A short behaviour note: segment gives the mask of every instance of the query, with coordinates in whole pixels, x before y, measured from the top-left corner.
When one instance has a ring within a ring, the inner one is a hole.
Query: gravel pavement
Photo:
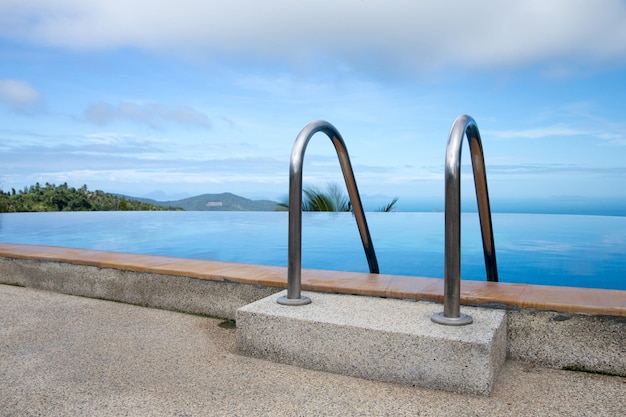
[[[626,378],[541,368],[507,360],[490,397],[465,395],[360,379],[272,363],[239,355],[235,348],[235,330],[219,319],[210,318],[0,284],[0,416],[337,416],[626,416]]]

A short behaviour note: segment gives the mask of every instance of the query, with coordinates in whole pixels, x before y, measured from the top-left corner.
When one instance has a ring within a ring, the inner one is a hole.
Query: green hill
[[[5,192],[0,188],[0,212],[33,212],[66,211],[118,211],[179,210],[164,204],[158,205],[136,199],[104,192],[100,190],[90,191],[85,184],[79,188],[70,187],[66,182],[60,185],[50,184],[41,185],[37,183],[18,191],[14,189],[9,192]]]
[[[211,194],[205,194],[174,201],[158,201],[151,199],[134,197],[126,195],[106,193],[100,190],[90,192],[85,185],[77,189],[69,186],[65,183],[59,186],[47,183],[43,187],[38,183],[18,191],[4,192],[0,187],[0,212],[74,211],[140,210],[175,210],[198,211],[282,211],[287,210],[274,201],[266,200],[251,200],[231,193]]]
[[[279,206],[277,202],[266,200],[252,200],[229,193],[223,193],[219,194],[204,194],[197,196],[174,201],[164,201],[144,200],[156,205],[179,207],[187,211],[276,211],[285,209]]]

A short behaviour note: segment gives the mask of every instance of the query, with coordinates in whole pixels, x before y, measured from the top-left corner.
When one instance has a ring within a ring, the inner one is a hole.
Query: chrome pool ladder
[[[498,276],[490,207],[482,143],[477,125],[472,117],[465,115],[461,115],[455,119],[451,128],[446,149],[445,166],[445,217],[444,294],[444,312],[436,313],[431,317],[435,323],[449,325],[464,325],[472,323],[473,319],[468,315],[460,313],[460,255],[461,217],[460,166],[462,142],[463,137],[467,134],[470,150],[482,238],[487,281],[498,282]]]
[[[288,251],[288,282],[287,295],[279,298],[277,303],[287,305],[303,305],[311,303],[311,298],[301,295],[301,251],[302,219],[302,177],[304,153],[311,138],[316,132],[324,132],[331,140],[337,153],[352,207],[369,267],[370,273],[379,273],[378,263],[369,231],[357,186],[350,160],[344,140],[334,126],[327,122],[319,120],[311,122],[304,127],[297,137],[292,150],[290,164],[289,189]]]
[[[474,321],[470,315],[460,313],[460,254],[461,220],[460,163],[463,136],[467,135],[471,156],[483,247],[487,280],[493,282],[498,282],[498,274],[484,158],[480,134],[474,119],[466,115],[461,115],[455,119],[451,128],[446,149],[445,166],[445,200],[444,309],[443,313],[435,313],[431,318],[435,323],[447,325],[467,325]],[[307,144],[315,133],[323,131],[331,140],[336,150],[371,273],[379,274],[379,267],[345,143],[336,128],[326,121],[314,121],[305,126],[296,139],[291,153],[289,189],[288,254],[288,280],[287,295],[279,298],[278,303],[288,305],[303,305],[311,303],[311,298],[301,295],[301,246],[302,224],[302,177],[303,159]]]

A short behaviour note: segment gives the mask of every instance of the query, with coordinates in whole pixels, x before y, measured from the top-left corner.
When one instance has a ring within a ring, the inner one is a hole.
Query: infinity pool
[[[287,212],[74,212],[69,213],[20,213],[0,214],[0,242],[45,245],[203,259],[230,262],[287,266]],[[493,214],[493,223],[500,282],[587,287],[626,290],[626,217],[524,214]],[[386,274],[443,277],[444,222],[442,213],[366,213],[381,272]],[[305,213],[303,219],[303,239],[302,260],[304,268],[367,272],[367,265],[353,216],[349,213]],[[461,266],[462,279],[485,280],[484,264],[478,219],[476,213],[464,213],[462,217]]]

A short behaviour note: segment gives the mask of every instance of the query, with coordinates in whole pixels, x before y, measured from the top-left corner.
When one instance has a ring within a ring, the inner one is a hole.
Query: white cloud
[[[205,173],[201,172],[189,172],[175,169],[141,168],[129,168],[116,169],[74,169],[38,172],[16,177],[6,176],[6,189],[13,187],[18,188],[38,182],[62,183],[66,182],[72,186],[79,186],[86,183],[91,190],[100,189],[110,192],[120,192],[132,195],[141,195],[151,188],[167,192],[188,193],[195,195],[207,192],[235,192],[243,195],[252,194],[259,195],[265,198],[274,194],[278,194],[277,190],[287,191],[287,179],[285,175],[280,176],[269,174],[251,176],[244,172]]]
[[[606,145],[612,145],[621,146],[626,144],[626,137],[623,132],[625,127],[623,122],[613,122],[588,114],[579,117],[578,123],[586,127],[575,127],[564,124],[558,124],[527,129],[495,130],[489,130],[484,132],[484,136],[497,139],[513,140],[517,139],[530,140],[553,138],[557,139],[567,137],[575,137],[594,138],[599,140]]]
[[[582,130],[561,125],[555,125],[553,126],[540,127],[531,129],[509,130],[502,130],[485,132],[485,135],[496,138],[505,139],[540,139],[550,137],[590,135],[590,132]]]
[[[86,142],[97,145],[103,145],[122,148],[127,147],[146,147],[146,148],[167,143],[167,140],[155,137],[139,137],[133,134],[128,133],[106,132],[97,132],[95,133],[90,133],[85,135]]]
[[[555,69],[564,61],[584,66],[589,64],[623,62],[626,56],[626,4],[619,0],[606,0],[601,3],[591,0],[516,1],[478,0],[470,2],[443,0],[437,2],[418,0],[377,1],[373,0],[255,1],[180,0],[176,2],[145,0],[110,1],[106,0],[30,0],[5,0],[0,7],[0,35],[50,45],[81,49],[111,48],[128,46],[152,49],[170,49],[204,56],[208,52],[234,53],[240,56],[265,56],[302,64],[314,58],[330,59],[334,64],[343,69],[354,67],[402,68],[413,71],[452,65],[466,67],[500,67],[525,66],[543,62]]]
[[[212,127],[208,116],[192,107],[186,106],[171,107],[157,103],[153,103],[143,104],[131,102],[122,102],[115,105],[103,102],[99,102],[91,105],[84,112],[84,118],[90,122],[99,125],[105,125],[117,120],[127,120],[132,122],[146,125],[152,128],[160,128],[165,123],[173,122],[182,125],[206,128]]]
[[[606,140],[609,145],[611,145],[626,146],[626,135],[622,133],[602,133],[597,136],[600,138]]]
[[[619,166],[604,166],[600,167],[588,166],[576,163],[569,164],[555,163],[522,163],[514,165],[491,165],[488,172],[494,176],[522,176],[535,175],[543,177],[547,175],[553,176],[558,175],[573,175],[589,177],[596,175],[607,175],[620,176],[626,173],[626,168]]]
[[[39,110],[43,100],[41,95],[37,89],[27,82],[19,80],[9,79],[0,79],[0,103],[4,103],[10,110],[20,113],[30,113]]]

